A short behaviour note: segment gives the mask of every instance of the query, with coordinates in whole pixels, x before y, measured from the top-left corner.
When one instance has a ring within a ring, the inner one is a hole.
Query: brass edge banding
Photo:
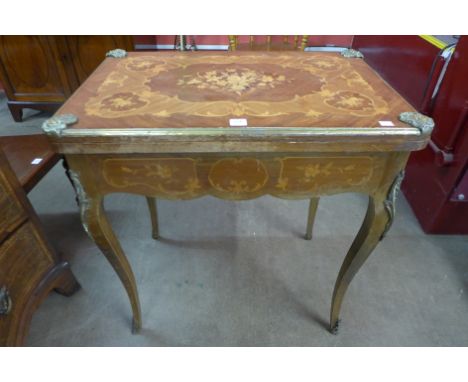
[[[126,55],[128,55],[126,51],[122,49],[113,49],[115,50],[111,50],[106,53],[106,57],[119,58],[123,58],[128,56]]]
[[[408,124],[420,130],[420,133],[424,135],[430,135],[435,125],[434,120],[427,116],[417,112],[403,112],[398,117],[400,121]]]
[[[78,117],[72,114],[62,114],[60,115],[56,115],[51,118],[44,121],[41,127],[43,131],[47,134],[51,135],[60,136],[69,124],[70,125],[74,124],[78,122]]]
[[[411,127],[407,128],[337,128],[272,128],[265,127],[261,128],[245,128],[241,129],[225,128],[177,128],[139,129],[135,128],[125,129],[68,129],[62,132],[62,136],[70,137],[91,136],[95,137],[104,136],[108,137],[117,136],[141,137],[144,136],[175,136],[182,137],[186,136],[191,137],[196,136],[211,137],[215,138],[220,136],[252,138],[259,137],[306,137],[339,136],[347,137],[358,136],[416,136],[420,135],[420,129]]]
[[[352,49],[346,49],[340,52],[341,55],[346,58],[364,58],[364,55],[360,52],[358,50]]]

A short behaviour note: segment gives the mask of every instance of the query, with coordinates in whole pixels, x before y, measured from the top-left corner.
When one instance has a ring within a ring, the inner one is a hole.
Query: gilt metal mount
[[[89,207],[89,200],[85,191],[81,183],[80,178],[78,173],[70,169],[69,171],[69,175],[75,190],[79,205],[82,224],[85,231],[89,234],[89,231],[86,214]]]
[[[119,58],[123,58],[127,56],[127,52],[125,50],[121,49],[113,49],[115,50],[111,50],[106,53],[106,57]]]
[[[419,129],[423,135],[430,135],[435,125],[434,120],[429,117],[417,112],[404,112],[399,115],[399,120],[410,125]]]
[[[387,198],[384,202],[385,207],[389,216],[389,220],[387,223],[380,239],[381,240],[383,239],[391,227],[393,223],[395,215],[396,207],[396,199],[399,192],[405,173],[402,169],[396,177],[388,193]]]
[[[339,331],[340,323],[341,325],[341,321],[339,318],[335,323],[333,327],[330,328],[330,333],[334,335],[337,335]]]
[[[78,122],[78,117],[72,114],[63,114],[61,115],[56,115],[51,118],[46,120],[42,125],[43,131],[47,134],[53,135],[60,136],[62,131],[69,125],[74,124]]]
[[[12,302],[8,291],[6,287],[2,286],[0,289],[0,316],[3,315],[7,315],[9,314],[11,310]]]
[[[364,55],[360,52],[358,50],[352,49],[346,49],[340,52],[343,57],[350,58],[364,58]]]

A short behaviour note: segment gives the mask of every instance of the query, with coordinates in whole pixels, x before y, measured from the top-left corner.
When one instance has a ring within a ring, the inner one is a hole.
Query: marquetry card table
[[[133,272],[106,216],[102,201],[107,194],[122,192],[147,196],[153,222],[153,236],[157,239],[156,199],[190,199],[208,195],[231,200],[253,199],[267,194],[282,198],[310,200],[308,232],[309,237],[319,196],[348,192],[359,192],[369,195],[368,209],[361,227],[339,271],[331,303],[330,330],[336,333],[342,300],[353,277],[391,226],[395,211],[395,202],[409,154],[426,146],[433,127],[432,119],[418,113],[365,63],[361,53],[351,50],[335,53],[279,52],[128,52],[116,50],[108,53],[102,64],[43,127],[56,151],[65,155],[78,198],[83,226],[114,268],[128,293],[133,313],[133,331],[139,331],[142,323],[138,293]]]

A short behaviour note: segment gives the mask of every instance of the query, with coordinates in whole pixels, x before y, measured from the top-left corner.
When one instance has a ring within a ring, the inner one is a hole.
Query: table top
[[[127,57],[119,58],[108,57],[60,109],[57,114],[75,114],[79,122],[67,127],[65,136],[100,137],[101,144],[107,136],[115,142],[117,136],[140,136],[147,140],[149,136],[166,139],[170,136],[184,136],[185,141],[198,136],[216,136],[218,141],[227,137],[262,137],[265,141],[271,136],[291,136],[299,133],[302,139],[319,134],[338,135],[369,135],[399,138],[400,143],[404,142],[403,136],[418,143],[404,147],[406,149],[422,145],[419,131],[398,119],[399,113],[416,111],[360,58],[345,58],[338,53],[305,52],[130,52]]]

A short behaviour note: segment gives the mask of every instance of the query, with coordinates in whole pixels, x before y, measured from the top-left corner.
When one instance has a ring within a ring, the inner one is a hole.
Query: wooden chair
[[[290,36],[256,36],[252,35],[248,36],[249,40],[247,43],[239,43],[239,36],[229,35],[229,48],[231,51],[238,50],[272,51],[283,51],[287,50],[289,51],[298,50],[302,51],[306,48],[308,40],[308,35],[299,36],[297,35],[292,37]]]

